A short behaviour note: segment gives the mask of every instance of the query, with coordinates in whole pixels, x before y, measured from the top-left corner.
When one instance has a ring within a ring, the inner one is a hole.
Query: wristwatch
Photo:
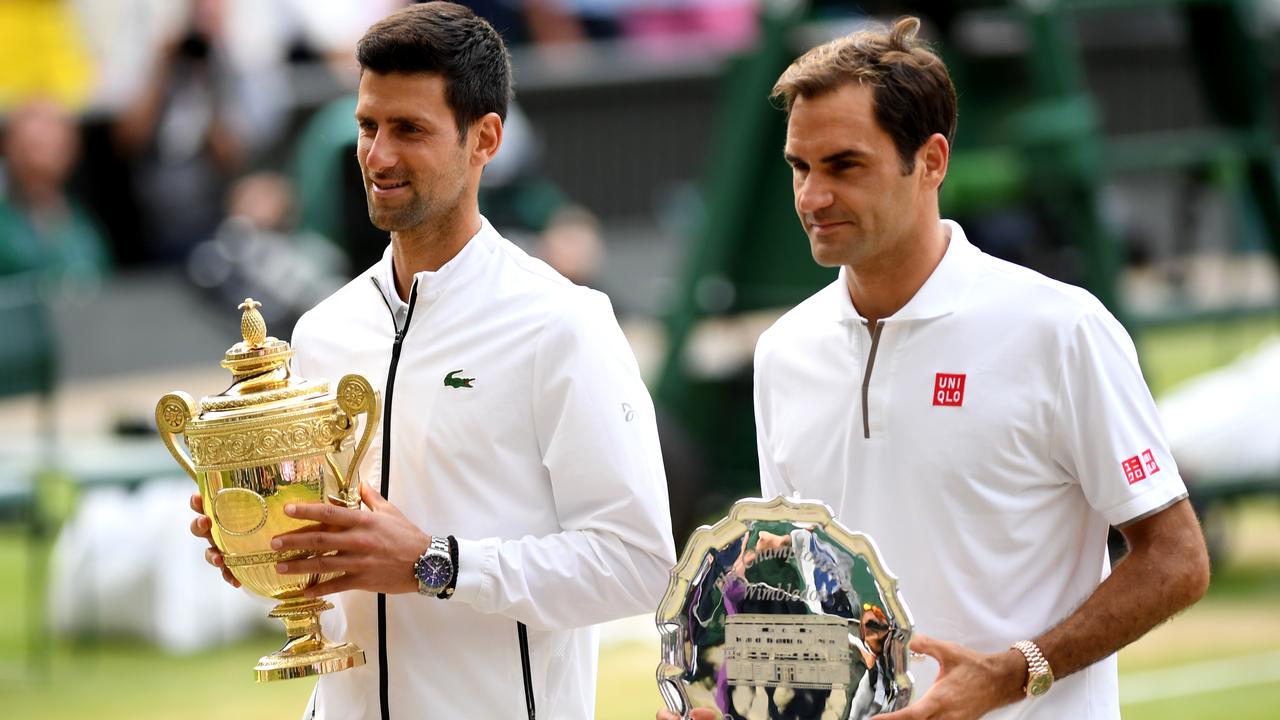
[[[1036,644],[1028,640],[1022,640],[1013,644],[1010,648],[1020,651],[1024,656],[1028,664],[1027,679],[1023,690],[1028,698],[1040,697],[1048,691],[1054,682],[1053,674],[1049,664]]]
[[[413,571],[418,583],[419,594],[435,597],[448,597],[444,594],[456,580],[455,563],[448,539],[437,535],[432,537],[429,547],[415,562]]]

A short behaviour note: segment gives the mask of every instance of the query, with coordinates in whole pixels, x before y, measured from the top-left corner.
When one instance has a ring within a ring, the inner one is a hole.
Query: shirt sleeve
[[[551,485],[560,532],[536,538],[459,540],[459,570],[453,602],[465,602],[481,612],[504,614],[538,630],[582,626],[655,610],[667,585],[675,557],[666,485],[652,401],[640,377],[637,363],[604,295],[583,289],[542,332],[535,355],[532,400],[536,435]]]
[[[787,483],[781,470],[775,459],[768,433],[772,426],[770,410],[771,406],[768,392],[767,349],[767,333],[759,340],[754,358],[753,398],[761,492],[761,498],[770,499],[778,495],[791,496],[795,490]]]
[[[1134,344],[1120,323],[1099,304],[1081,316],[1065,340],[1051,447],[1054,461],[1081,485],[1088,502],[1113,525],[1120,526],[1159,511],[1186,496],[1186,490],[1169,448],[1153,399],[1141,373]]]

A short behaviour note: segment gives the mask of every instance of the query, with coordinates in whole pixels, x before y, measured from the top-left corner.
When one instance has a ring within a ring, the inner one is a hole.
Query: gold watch
[[[1036,644],[1028,640],[1022,640],[1013,644],[1010,649],[1016,649],[1024,655],[1028,664],[1027,679],[1023,690],[1028,698],[1040,697],[1048,691],[1054,682],[1054,677],[1049,664]]]

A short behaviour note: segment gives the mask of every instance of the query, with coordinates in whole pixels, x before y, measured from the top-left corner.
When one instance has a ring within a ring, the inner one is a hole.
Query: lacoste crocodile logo
[[[460,369],[449,372],[444,378],[444,386],[452,388],[473,388],[472,382],[476,379],[474,378],[456,377],[454,376],[464,371]]]

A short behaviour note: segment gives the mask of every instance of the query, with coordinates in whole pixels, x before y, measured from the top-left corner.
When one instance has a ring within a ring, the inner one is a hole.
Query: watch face
[[[1030,681],[1028,687],[1028,695],[1035,697],[1040,696],[1047,692],[1053,681],[1052,676],[1047,673],[1035,675]]]
[[[442,587],[446,585],[451,575],[451,563],[448,557],[429,555],[419,564],[417,571],[417,578],[420,582],[429,587]]]

